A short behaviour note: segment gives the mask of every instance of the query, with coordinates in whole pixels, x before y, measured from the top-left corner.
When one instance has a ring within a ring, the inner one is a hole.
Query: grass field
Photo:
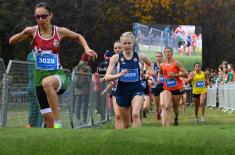
[[[174,53],[174,58],[180,62],[187,70],[192,70],[195,63],[202,63],[202,49],[196,48],[195,52],[191,53],[193,54],[189,56],[187,56],[184,51],[182,55],[179,55],[177,50],[175,48]],[[155,62],[155,52],[158,51],[162,51],[160,46],[153,46],[152,44],[151,49],[150,49],[148,45],[138,44],[141,52],[143,52],[147,54],[152,61],[153,62]]]
[[[20,103],[22,104],[8,106],[10,107],[8,109],[7,122],[6,126],[12,128],[17,127],[21,127],[19,128],[25,127],[28,123],[28,116],[29,112],[28,111],[28,107],[27,103]],[[72,115],[68,110],[69,110],[69,107],[66,107],[66,105],[62,105],[60,111],[61,118],[63,126],[63,127],[68,128],[72,128],[71,125],[71,117],[73,120],[73,125],[74,127],[78,127],[77,115],[75,111]],[[96,106],[94,105],[93,105],[88,108],[90,108],[87,120],[89,121],[85,124],[79,124],[82,125],[86,125],[91,126],[92,122],[91,121],[91,116],[93,119],[94,124],[98,124],[106,120],[101,120],[101,115],[95,112],[93,112],[93,106]],[[108,117],[112,118],[114,114],[110,113]],[[83,119],[82,111],[81,111],[81,122]],[[105,118],[107,114],[106,112],[105,116]],[[92,117],[91,115],[92,112]]]
[[[202,63],[202,57],[199,55],[194,55],[190,56],[184,55],[179,55],[175,53],[174,56],[174,58],[180,62],[187,70],[192,70],[195,63]],[[149,58],[153,61],[151,62],[155,62],[156,61],[155,54],[154,52],[149,52],[151,53],[148,53]]]
[[[6,128],[0,129],[0,142],[1,154],[70,154],[93,155],[146,155],[150,154],[165,155],[180,155],[184,154],[191,155],[211,155],[230,155],[235,154],[235,118],[235,114],[229,114],[216,109],[206,109],[206,124],[194,125],[193,108],[188,108],[186,114],[180,113],[180,125],[176,127],[172,126],[168,128],[162,128],[159,122],[156,121],[153,113],[149,113],[148,118],[143,120],[143,127],[139,129],[115,130],[113,129],[113,125],[106,125],[102,128],[86,129],[36,129],[14,128]]]

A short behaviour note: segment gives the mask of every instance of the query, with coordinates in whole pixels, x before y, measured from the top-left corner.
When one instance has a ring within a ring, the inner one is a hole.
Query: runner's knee
[[[42,83],[43,90],[44,90],[46,94],[50,92],[51,91],[55,90],[53,86],[52,82],[51,82],[47,80],[43,80]]]
[[[120,114],[115,114],[115,119],[118,121],[122,120],[120,119],[122,118]]]
[[[132,114],[133,121],[139,119],[140,117],[140,113],[135,112],[133,113]]]
[[[42,82],[42,86],[44,90],[44,91],[48,91],[52,86],[51,81],[50,83],[47,79],[43,79]]]
[[[165,109],[166,111],[170,111],[170,106],[166,106]]]
[[[206,104],[204,103],[200,103],[200,106],[204,106]]]

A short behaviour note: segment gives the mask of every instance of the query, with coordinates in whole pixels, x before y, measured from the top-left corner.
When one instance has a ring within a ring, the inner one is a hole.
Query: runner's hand
[[[176,77],[175,76],[177,75],[173,72],[168,72],[168,76]]]
[[[145,74],[144,77],[145,79],[149,79],[150,77],[150,75],[149,74]]]
[[[34,33],[35,32],[35,28],[33,27],[26,27],[22,32],[23,35],[30,35]]]
[[[101,92],[101,96],[102,96],[106,93],[106,89]]]
[[[121,78],[123,76],[128,72],[128,71],[129,70],[125,69],[123,70],[119,73]]]
[[[86,52],[85,53],[91,57],[92,57],[93,61],[97,58],[97,54],[94,50],[88,49],[84,51]]]
[[[189,85],[190,84],[188,80],[186,80],[185,83],[187,85]]]

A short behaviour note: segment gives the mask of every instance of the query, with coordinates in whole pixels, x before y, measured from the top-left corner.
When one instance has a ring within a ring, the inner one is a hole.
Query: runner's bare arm
[[[145,63],[145,64],[149,66],[150,70],[149,68],[149,73],[152,75],[154,75],[154,66],[150,59],[143,53],[139,53],[139,57],[140,61]]]
[[[109,90],[112,88],[112,84],[111,81],[101,93],[102,96]]]
[[[117,54],[116,54],[112,56],[110,60],[109,65],[107,69],[106,73],[104,77],[105,81],[111,81],[115,80],[119,78],[127,73],[127,70],[125,69],[121,71],[122,72],[116,74],[112,74],[113,70],[114,70],[115,66],[118,62],[119,55]]]
[[[194,75],[194,71],[190,72],[190,73],[186,81],[186,83],[191,83],[192,79],[193,80],[195,73]]]
[[[144,53],[140,53],[138,54],[140,61],[141,61],[145,63],[147,65],[151,67],[152,66],[152,62],[151,61]]]
[[[91,49],[90,48],[87,43],[87,42],[84,37],[80,34],[72,31],[64,27],[58,27],[58,31],[61,39],[65,38],[73,40],[79,42],[83,47],[85,51],[85,53],[92,57],[98,58],[97,57],[97,55],[95,51]]]
[[[160,78],[162,77],[163,73],[162,64],[160,64],[160,68],[159,69],[157,77],[158,75],[158,83],[160,83]]]
[[[28,39],[32,39],[35,32],[35,28],[33,27],[26,27],[23,31],[12,36],[9,40],[9,44],[13,45],[20,42]]]
[[[176,60],[176,64],[179,69],[181,72],[180,72],[175,76],[182,77],[187,77],[188,75],[188,71],[177,61]]]

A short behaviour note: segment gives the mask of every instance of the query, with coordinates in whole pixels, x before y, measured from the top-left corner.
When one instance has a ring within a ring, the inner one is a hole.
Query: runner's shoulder
[[[119,58],[119,54],[115,54],[110,58],[110,62],[112,62],[117,63]]]

